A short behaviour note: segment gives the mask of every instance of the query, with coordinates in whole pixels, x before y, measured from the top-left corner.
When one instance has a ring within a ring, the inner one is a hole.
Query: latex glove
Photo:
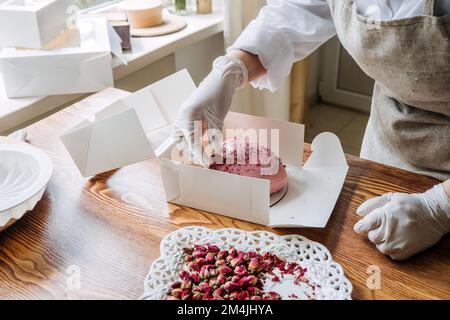
[[[214,139],[213,134],[222,133],[225,118],[230,109],[233,97],[236,89],[241,88],[248,82],[248,72],[244,63],[236,57],[230,56],[224,56],[216,59],[213,64],[213,70],[203,81],[183,105],[180,110],[174,123],[174,139],[178,146],[185,151],[187,147],[191,157],[195,163],[202,162],[203,156],[201,138],[204,130],[208,129],[210,143]]]
[[[369,240],[376,245],[379,251],[395,260],[404,260],[434,245],[446,234],[450,231],[450,199],[445,192],[442,185],[438,185],[426,192],[421,194],[390,193],[368,200],[357,209],[357,214],[364,217],[353,227],[357,233],[368,233]]]

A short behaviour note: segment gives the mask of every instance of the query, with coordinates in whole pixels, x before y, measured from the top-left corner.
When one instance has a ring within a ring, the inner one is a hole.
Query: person
[[[410,194],[400,193],[390,193],[368,200],[358,208],[357,214],[363,217],[354,227],[356,233],[368,233],[368,239],[375,244],[379,251],[395,260],[405,259],[432,246],[450,231],[450,16],[450,0],[426,0],[422,1],[400,0],[269,0],[256,19],[250,23],[237,40],[227,51],[226,55],[215,59],[212,71],[184,104],[178,114],[174,127],[174,137],[178,143],[192,142],[195,121],[202,121],[210,129],[221,130],[235,91],[249,83],[260,89],[276,90],[290,71],[293,63],[306,57],[337,33],[342,44],[366,74],[376,80],[370,117],[362,146],[361,157],[381,163],[432,176],[444,182],[423,193]]]

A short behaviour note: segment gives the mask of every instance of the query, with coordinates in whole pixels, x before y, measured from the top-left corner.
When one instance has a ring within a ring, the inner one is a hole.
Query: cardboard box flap
[[[86,121],[65,133],[61,139],[81,173],[86,177],[115,169],[151,158],[155,157],[152,148],[147,140],[137,115],[134,109],[125,108],[124,111],[116,112],[110,112],[103,111],[100,115],[96,114],[95,122]],[[120,104],[116,104],[115,111],[118,111]]]
[[[183,70],[158,82],[116,101],[95,114],[94,122],[88,122],[70,130],[62,136],[62,140],[83,175],[90,176],[152,158],[156,157],[155,152],[161,144],[171,136],[171,123],[175,117],[178,109],[196,88],[187,70]],[[92,135],[82,135],[76,131],[83,131],[85,126],[92,126]],[[83,151],[86,143],[89,147],[85,155],[78,154]],[[84,140],[89,139],[89,144]],[[176,94],[173,92],[176,87]],[[84,162],[80,160],[86,158]]]
[[[348,167],[342,147],[338,138],[333,133],[322,133],[315,138],[312,144],[312,154],[302,169],[294,166],[288,166],[287,170],[289,178],[289,187],[286,196],[275,206],[270,209],[270,225],[278,227],[309,227],[322,228],[326,226],[340,193],[348,171]]]
[[[180,164],[175,164],[172,160],[162,159],[161,166],[166,196],[167,200],[173,203],[211,212],[219,213],[231,217],[239,219],[244,219],[256,223],[267,225],[269,224],[269,195],[270,185],[268,180],[240,176],[188,165]],[[211,186],[211,181],[216,181],[214,187]]]

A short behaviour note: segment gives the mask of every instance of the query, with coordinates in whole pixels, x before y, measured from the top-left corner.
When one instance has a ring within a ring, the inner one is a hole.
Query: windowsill
[[[137,71],[171,54],[182,48],[208,38],[223,31],[223,16],[221,12],[217,12],[210,15],[194,15],[185,17],[188,22],[188,26],[183,30],[179,32],[165,36],[148,38],[132,38],[132,52],[127,52],[124,56],[129,65],[124,65],[115,57],[113,61],[114,77],[116,81]],[[78,94],[10,99],[6,97],[3,87],[3,80],[0,75],[0,134],[8,132],[44,115],[50,113],[87,94]]]

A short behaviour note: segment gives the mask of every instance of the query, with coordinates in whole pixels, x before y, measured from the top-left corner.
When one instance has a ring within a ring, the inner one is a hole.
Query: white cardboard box
[[[156,149],[166,142],[178,109],[195,89],[195,85],[185,69],[110,105],[98,113],[93,121],[85,121],[60,137],[84,177],[117,168],[159,155],[166,198],[168,202],[187,206],[265,225],[284,227],[325,227],[332,212],[343,185],[348,170],[348,166],[339,139],[332,133],[321,133],[313,142],[312,147],[313,153],[302,168],[301,162],[304,140],[304,125],[230,112],[225,122],[225,128],[253,129],[278,129],[280,141],[279,154],[286,166],[289,178],[289,187],[286,196],[274,206],[270,207],[269,180],[245,177],[184,164],[171,160],[169,156],[171,149],[160,155]]]
[[[47,43],[66,30],[71,14],[69,8],[74,5],[74,0],[42,0],[38,1],[22,0],[8,0],[6,1],[0,1],[0,47],[22,47],[38,49],[43,47]]]
[[[0,53],[0,65],[4,80],[6,94],[8,98],[80,93],[95,92],[114,85],[112,67],[111,51],[120,46],[120,38],[112,30],[105,18],[91,18],[87,19],[80,19],[78,23],[78,43],[66,48],[67,42],[74,42],[71,37],[60,37],[64,42],[59,47],[46,50],[34,50],[11,48],[4,48]]]

